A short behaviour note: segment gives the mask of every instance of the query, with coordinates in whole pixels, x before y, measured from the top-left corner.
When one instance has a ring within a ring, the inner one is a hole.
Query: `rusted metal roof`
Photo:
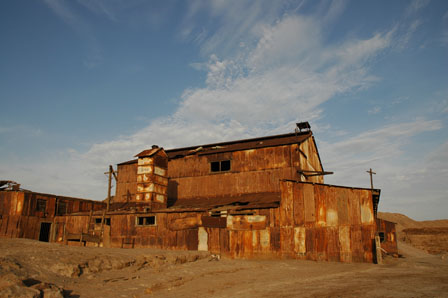
[[[286,145],[303,142],[313,134],[310,132],[294,133],[286,134],[263,137],[225,142],[202,145],[189,147],[166,150],[167,155],[171,159],[193,154],[203,155],[235,151],[277,146]]]
[[[281,198],[281,192],[265,192],[263,193],[241,194],[228,196],[210,197],[201,197],[189,199],[181,199],[176,201],[173,206],[169,207],[170,210],[182,211],[184,209],[191,209],[191,208],[203,210],[239,210],[265,208],[274,208],[279,206]]]
[[[181,158],[186,156],[195,154],[200,155],[204,155],[236,151],[278,146],[301,143],[313,135],[311,131],[302,132],[285,134],[270,136],[239,140],[195,146],[170,149],[165,151],[169,159]],[[137,157],[148,156],[147,154],[153,154],[157,152],[152,152],[154,149],[145,150],[135,156]],[[117,164],[119,165],[132,164],[138,161],[135,159]]]
[[[159,151],[163,149],[163,148],[153,146],[153,148],[151,149],[145,150],[141,152],[134,156],[137,157],[150,157],[155,154]]]
[[[276,208],[280,205],[281,196],[281,192],[266,192],[262,193],[241,194],[225,196],[207,197],[199,197],[188,199],[179,199],[171,206],[165,209],[153,210],[154,213],[165,212],[179,212],[202,211],[217,211],[230,210],[235,211],[251,209]],[[110,211],[115,211],[128,212],[132,210],[137,212],[144,209],[149,205],[143,202],[139,203],[135,202],[125,202],[123,203],[112,203],[110,207]]]

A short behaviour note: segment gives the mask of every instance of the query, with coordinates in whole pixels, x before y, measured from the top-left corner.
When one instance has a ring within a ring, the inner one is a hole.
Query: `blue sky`
[[[401,212],[417,219],[447,218],[448,202],[448,57],[448,1],[151,1],[133,0],[21,1],[0,1],[0,179],[16,180],[30,190],[102,200],[106,196],[107,179],[104,173],[109,165],[131,159],[135,154],[155,143],[166,148],[292,132],[296,121],[310,121],[317,141],[325,170],[334,171],[334,175],[326,177],[326,183],[365,187],[369,186],[368,168],[377,172],[373,183],[383,191],[379,211]]]

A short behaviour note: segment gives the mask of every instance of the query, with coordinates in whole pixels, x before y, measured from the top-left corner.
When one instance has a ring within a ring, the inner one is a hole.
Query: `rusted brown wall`
[[[118,171],[117,177],[116,192],[113,202],[120,202],[135,201],[135,197],[137,190],[137,163],[132,163],[130,164],[126,164],[118,165],[117,169]]]
[[[381,247],[385,250],[390,254],[398,254],[398,249],[396,231],[395,223],[391,222],[381,219],[376,219],[377,228],[377,232],[383,232],[385,237],[384,236],[384,240],[381,244]]]
[[[213,174],[205,176],[178,178],[170,179],[168,191],[169,198],[184,199],[202,197],[208,197],[254,193],[269,192],[279,192],[279,179],[290,179],[292,175],[292,168],[280,168],[275,169],[245,172],[225,173]]]
[[[287,145],[204,155],[192,155],[169,160],[168,167],[168,175],[169,179],[168,192],[169,199],[173,200],[198,197],[217,196],[237,194],[269,192],[280,192],[279,179],[289,179],[316,182],[323,182],[323,176],[317,176],[306,178],[298,174],[297,170],[321,171],[322,169],[315,144],[312,138],[308,139],[300,144],[300,150],[298,144]],[[136,193],[137,163],[118,165],[118,181],[116,191],[116,202],[126,201],[126,197],[133,201]],[[210,173],[210,161],[231,160],[231,170],[227,172]]]
[[[169,213],[165,212],[132,214],[134,213],[111,214],[110,244],[114,247],[152,247],[168,249],[194,249],[205,250],[236,258],[271,257],[280,257],[316,260],[351,262],[373,262],[373,242],[376,226],[374,219],[371,190],[365,189],[356,189],[317,184],[287,181],[280,181],[282,196],[280,208],[246,210],[224,217],[210,217],[207,212],[183,212]],[[68,233],[81,233],[86,225],[89,217],[72,215],[67,222]],[[137,215],[156,215],[156,226],[136,226]]]
[[[310,137],[300,144],[299,149],[299,154],[301,169],[308,171],[317,171],[319,172],[323,170],[319,157],[318,153],[317,148],[314,141],[314,137]],[[302,177],[301,181],[308,182],[320,183],[324,183],[324,175],[317,175],[319,176]]]
[[[295,247],[294,251],[285,251],[286,255],[292,253],[294,257],[313,260],[323,260],[349,262],[373,262],[373,243],[375,228],[371,191],[366,189],[355,189],[318,184],[298,183],[282,181],[282,202],[280,208],[285,215],[281,217],[281,229],[294,229],[293,237],[289,231],[281,244]]]
[[[200,213],[147,213],[143,214],[123,213],[121,214],[107,214],[111,219],[110,229],[105,228],[104,233],[108,233],[105,238],[110,239],[110,243],[102,243],[105,246],[124,248],[150,247],[168,249],[197,250],[198,246],[198,227],[200,220]],[[73,234],[88,233],[90,215],[68,215],[66,216],[57,217],[55,222],[60,223],[58,231],[55,238],[57,242],[64,242],[64,225],[66,234]],[[156,226],[138,226],[136,223],[136,216],[156,216]],[[190,226],[184,225],[180,222],[177,227],[172,225],[178,221],[190,222]],[[98,213],[91,218],[100,217]],[[197,224],[191,224],[192,220]],[[95,234],[99,234],[98,228]]]
[[[67,213],[88,211],[93,210],[100,210],[106,205],[103,203],[65,197],[60,198],[53,195],[30,192],[14,191],[2,191],[0,194],[0,212],[1,216],[0,223],[0,236],[7,237],[39,239],[40,225],[43,222],[53,223],[56,211],[57,200],[67,203]],[[44,213],[36,210],[38,198],[46,201],[46,209]]]
[[[272,256],[303,259],[350,262],[373,262],[373,242],[375,230],[371,192],[365,189],[355,189],[316,184],[288,182],[281,182],[282,200],[280,208],[267,209],[253,212],[259,216],[239,216],[227,217],[227,228],[219,232],[207,229],[209,250],[213,252],[220,252],[236,258],[248,258],[266,256]],[[216,243],[228,238],[228,246],[224,250]]]

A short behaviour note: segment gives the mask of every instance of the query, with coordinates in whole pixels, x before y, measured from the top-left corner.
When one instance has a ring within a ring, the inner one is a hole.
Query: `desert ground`
[[[68,246],[25,239],[10,239],[0,238],[0,297],[270,297],[448,297],[448,253],[447,240],[448,221],[417,222],[401,214],[381,213],[380,217],[396,222],[398,234],[400,258],[386,256],[383,265],[356,263],[352,264],[290,260],[238,260],[219,258],[206,252],[188,251],[172,251],[149,249],[122,249]]]

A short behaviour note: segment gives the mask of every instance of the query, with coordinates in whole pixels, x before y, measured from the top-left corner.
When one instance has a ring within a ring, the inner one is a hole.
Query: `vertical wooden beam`
[[[101,222],[101,226],[100,239],[101,243],[103,240],[104,228],[104,224],[106,211],[104,208],[103,210]],[[98,244],[99,246],[99,243]]]
[[[373,189],[373,175],[377,173],[373,172],[371,168],[370,169],[369,171],[365,171],[370,174],[370,177],[371,189]]]
[[[91,225],[91,221],[93,213],[93,208],[90,210],[89,217],[87,227],[87,232],[89,235]],[[91,205],[93,206],[93,204]]]
[[[380,238],[379,236],[375,236],[376,255],[377,264],[382,264],[382,252]]]
[[[109,211],[110,207],[111,191],[112,178],[113,168],[111,164],[109,167],[108,184],[108,189],[107,206],[107,211]]]

